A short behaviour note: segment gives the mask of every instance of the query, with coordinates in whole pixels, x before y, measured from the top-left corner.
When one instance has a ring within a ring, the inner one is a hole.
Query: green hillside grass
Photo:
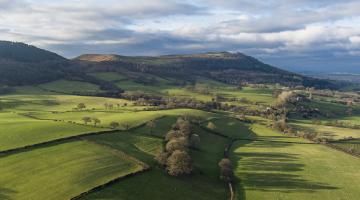
[[[90,93],[100,92],[101,91],[99,87],[97,85],[85,82],[75,81],[62,80],[58,80],[58,81],[51,82],[39,85],[40,88],[51,91],[56,92],[62,93],[71,94],[75,92],[79,92]]]
[[[360,155],[360,139],[353,139],[351,140],[339,141],[331,142],[331,145],[333,145],[345,151],[353,153]]]
[[[117,152],[94,144],[82,141],[77,141],[48,147],[11,155],[4,157],[0,157],[0,186],[1,184],[0,195],[1,199],[23,200],[26,199],[47,199],[58,200],[69,199],[100,185],[112,180],[143,169],[143,166],[137,163],[123,154]]]
[[[190,115],[204,117],[210,117],[215,114],[202,111],[190,109],[174,109],[172,110],[148,111],[140,111],[138,112],[126,111],[118,113],[116,112],[92,112],[88,111],[57,113],[34,113],[34,116],[41,118],[48,119],[54,119],[66,121],[71,121],[83,124],[82,118],[86,116],[93,118],[97,118],[101,120],[101,126],[109,126],[110,123],[114,121],[120,123],[122,126],[119,128],[125,128],[124,125],[127,124],[131,127],[134,127],[142,124],[148,121],[164,116],[169,116]]]
[[[113,104],[114,108],[110,111],[136,110],[138,109],[145,108],[142,106],[132,106],[132,102],[123,99],[119,99],[99,97],[73,96],[75,95],[8,95],[6,96],[0,96],[0,101],[4,104],[2,109],[21,111],[33,111],[37,112],[42,111],[55,111],[60,112],[71,111],[76,108],[79,103],[83,103],[86,105],[86,109],[94,110],[105,110],[104,103]],[[126,102],[127,106],[123,106]]]
[[[151,200],[166,199],[180,200],[185,199],[216,200],[227,199],[228,197],[226,185],[219,181],[219,170],[217,164],[223,155],[224,148],[228,142],[226,139],[204,131],[200,129],[196,129],[196,133],[200,134],[201,142],[201,150],[191,152],[196,169],[193,175],[175,178],[167,175],[163,170],[159,168],[154,159],[155,153],[160,151],[163,147],[162,139],[149,136],[144,133],[142,129],[137,129],[127,133],[117,133],[99,136],[92,136],[87,139],[127,152],[130,155],[139,159],[151,165],[151,170],[138,176],[127,179],[115,184],[100,191],[90,194],[82,199],[95,199],[128,200],[147,199]],[[165,120],[165,118],[157,123],[159,127],[164,127],[171,126],[173,119]]]
[[[31,145],[68,137],[98,131],[105,130],[88,126],[84,126],[72,124],[64,122],[56,122],[45,120],[39,120],[33,119],[16,114],[12,113],[0,113],[0,151],[8,150]]]
[[[331,126],[319,125],[311,124],[295,123],[291,123],[292,126],[297,130],[303,131],[307,131],[311,133],[318,133],[317,137],[326,138],[333,140],[337,140],[342,139],[348,137],[356,138],[360,138],[360,130],[357,129],[345,128]]]
[[[275,199],[343,199],[354,200],[360,198],[360,193],[358,189],[360,182],[360,160],[357,158],[318,144],[303,144],[304,140],[297,138],[293,138],[281,135],[262,126],[255,125],[253,129],[257,136],[266,141],[239,141],[234,144],[231,157],[236,167],[237,186],[236,191],[238,199],[246,199],[248,200],[265,198],[270,200]],[[282,141],[284,142],[270,142],[274,140]]]
[[[91,75],[102,80],[109,81],[111,82],[123,80],[127,79],[127,77],[119,73],[111,72],[99,72],[95,73],[90,73],[90,75]]]
[[[202,126],[203,126],[207,128],[208,123],[211,122],[215,125],[215,128],[211,130],[222,134],[232,138],[242,138],[242,139],[246,138],[250,138],[254,135],[253,134],[249,129],[249,124],[246,124],[236,119],[230,118],[216,118],[218,119],[213,119],[203,123]]]

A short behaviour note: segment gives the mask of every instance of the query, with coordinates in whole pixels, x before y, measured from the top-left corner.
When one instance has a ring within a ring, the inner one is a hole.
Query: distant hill
[[[87,75],[90,72],[119,71],[125,70],[143,73],[144,75],[151,74],[164,77],[168,77],[180,81],[195,81],[198,76],[206,77],[215,80],[230,84],[237,85],[245,82],[254,83],[279,83],[289,86],[294,86],[301,85],[322,88],[337,88],[340,86],[332,81],[322,80],[301,75],[286,71],[266,64],[252,57],[240,53],[218,52],[213,52],[200,54],[178,55],[168,55],[155,57],[143,56],[132,57],[127,56],[100,54],[86,54],[78,57],[72,60],[69,60],[56,54],[36,47],[22,43],[4,41],[0,41],[0,85],[7,85],[12,86],[38,84],[62,79],[86,81],[99,85],[104,89],[116,90],[113,84],[105,82],[94,77]]]
[[[13,85],[23,85],[41,83],[59,79],[64,77],[74,72],[71,66],[71,62],[64,58],[54,53],[32,46],[23,43],[0,41],[0,84]]]
[[[90,63],[90,67],[92,71],[116,71],[124,68],[128,70],[165,76],[177,79],[192,81],[196,76],[203,76],[223,82],[236,85],[244,82],[255,83],[279,83],[290,86],[302,85],[307,86],[314,86],[320,88],[337,88],[338,86],[334,82],[312,78],[283,70],[266,64],[252,57],[240,53],[218,52],[209,52],[211,53],[180,55],[169,55],[154,57],[139,56],[133,57],[114,55],[88,54],[80,56],[73,60]]]

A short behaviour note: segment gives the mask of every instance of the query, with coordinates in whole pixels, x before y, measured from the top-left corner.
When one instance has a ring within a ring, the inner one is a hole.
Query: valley
[[[131,57],[112,55],[85,55],[69,60],[37,48],[20,46],[30,51],[23,55],[6,57],[0,53],[0,85],[0,153],[0,199],[11,200],[36,199],[99,199],[128,200],[147,199],[151,200],[166,199],[183,200],[202,199],[206,200],[233,199],[245,200],[268,199],[344,199],[355,200],[360,199],[360,92],[341,82],[311,78],[275,68],[246,55],[223,52],[188,55],[180,55],[153,57]],[[55,75],[43,77],[53,66],[58,66]],[[48,59],[32,55],[34,51]],[[14,65],[22,67],[9,70]]]

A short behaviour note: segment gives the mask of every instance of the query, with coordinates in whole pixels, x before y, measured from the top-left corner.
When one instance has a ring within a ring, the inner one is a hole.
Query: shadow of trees
[[[14,199],[11,197],[17,192],[11,189],[0,187],[0,199],[3,200],[10,200]]]
[[[338,188],[327,184],[304,179],[298,172],[303,171],[306,165],[299,161],[299,154],[278,152],[273,148],[285,148],[294,145],[301,145],[303,144],[276,142],[274,142],[266,141],[239,141],[235,143],[232,149],[235,150],[239,148],[252,148],[257,149],[256,152],[247,151],[245,152],[236,152],[232,151],[232,159],[234,164],[237,184],[237,198],[242,200],[246,199],[246,191],[254,190],[268,192],[280,192],[284,193],[299,192],[315,192],[319,190],[329,190],[338,189]],[[262,151],[265,149],[270,149],[267,151]],[[266,137],[261,137],[265,140]]]

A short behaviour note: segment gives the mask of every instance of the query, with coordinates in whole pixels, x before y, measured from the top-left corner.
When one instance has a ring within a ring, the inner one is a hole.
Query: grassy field
[[[16,114],[12,113],[0,113],[0,151],[2,151],[17,148],[35,144],[50,141],[56,139],[68,137],[78,135],[95,131],[100,131],[105,129],[95,128],[88,126],[75,125],[73,124],[62,122],[56,122],[44,120],[39,120],[33,119]]]
[[[358,187],[360,183],[360,160],[357,158],[339,151],[331,149],[323,145],[304,143],[305,141],[301,139],[284,136],[259,125],[254,125],[253,130],[256,135],[264,141],[239,141],[235,143],[232,149],[232,159],[236,165],[236,177],[238,178],[236,191],[238,199],[246,199],[248,200],[265,198],[270,200],[275,199],[341,199],[354,200],[360,198],[360,191]]]
[[[322,137],[327,138],[333,140],[337,140],[345,138],[345,137],[360,138],[360,130],[357,129],[345,128],[331,126],[319,125],[312,124],[296,123],[290,123],[296,130],[305,131],[307,131],[313,133],[318,133],[317,137],[324,138]]]
[[[202,111],[190,109],[175,109],[171,110],[149,111],[144,111],[134,112],[130,111],[116,112],[96,112],[86,111],[78,112],[52,113],[45,112],[41,113],[35,113],[34,116],[41,118],[50,119],[54,119],[68,121],[72,121],[83,124],[82,118],[86,116],[94,118],[95,117],[101,120],[101,126],[108,126],[113,121],[118,122],[123,126],[119,127],[124,129],[127,123],[130,127],[134,127],[142,124],[148,121],[164,116],[169,116],[190,115],[203,117],[205,118],[213,116],[214,114]]]
[[[71,94],[75,92],[83,92],[88,93],[97,92],[101,91],[99,87],[99,86],[90,83],[77,81],[59,80],[60,81],[56,81],[44,84],[39,85],[39,88],[51,91],[62,93]]]
[[[133,106],[131,102],[127,100],[110,98],[98,97],[75,96],[73,95],[8,95],[6,96],[0,96],[0,100],[3,104],[3,109],[11,111],[15,110],[18,111],[37,111],[35,112],[44,111],[59,111],[57,112],[71,111],[76,108],[79,103],[83,103],[86,105],[86,109],[95,110],[105,110],[104,103],[113,104],[114,106],[113,111],[134,110],[145,108],[142,106]],[[127,105],[126,107],[122,106],[126,103]]]
[[[201,137],[201,150],[191,152],[196,169],[193,175],[176,178],[166,175],[164,171],[158,167],[153,158],[156,152],[162,151],[162,139],[152,137],[144,133],[142,129],[137,129],[132,132],[90,137],[89,139],[108,146],[125,151],[130,155],[139,159],[151,165],[151,170],[138,176],[127,179],[111,186],[101,191],[93,193],[83,199],[135,200],[140,199],[158,200],[159,199],[169,199],[178,200],[189,199],[212,200],[227,199],[227,190],[226,185],[220,182],[218,178],[219,174],[219,170],[217,164],[222,157],[224,148],[228,142],[226,139],[220,137],[204,131],[200,129],[195,130]],[[158,123],[158,127],[169,127],[173,123],[173,119],[164,119]]]
[[[143,166],[125,155],[115,151],[98,145],[83,141],[78,141],[57,145],[2,157],[0,157],[0,195],[1,199],[23,200],[26,199],[47,199],[58,200],[69,199],[78,195],[97,186],[119,177],[142,170]]]
[[[202,124],[202,126],[207,127],[208,123],[208,122],[212,122],[216,127],[212,130],[232,138],[242,138],[242,139],[246,138],[250,138],[254,135],[253,134],[249,128],[249,124],[244,123],[239,121],[239,120],[231,118],[216,118]]]
[[[354,140],[339,141],[331,142],[331,145],[333,145],[337,147],[346,151],[349,151],[357,154],[360,155],[360,139],[352,139]]]
[[[96,73],[92,73],[89,75],[91,75],[102,80],[108,81],[112,82],[119,81],[127,79],[127,77],[119,73],[111,72],[100,72]]]

